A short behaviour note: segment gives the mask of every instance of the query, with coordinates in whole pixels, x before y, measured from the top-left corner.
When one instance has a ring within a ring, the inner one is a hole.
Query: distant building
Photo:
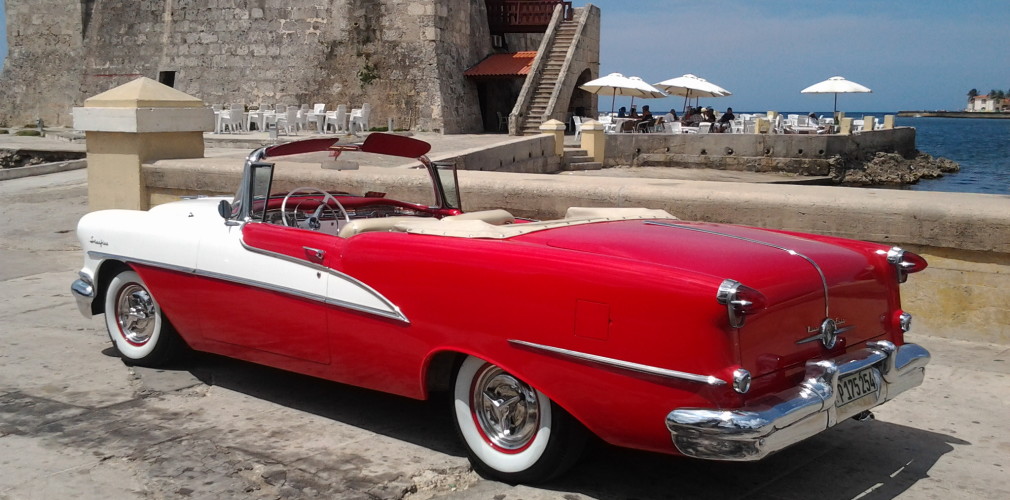
[[[542,121],[595,113],[598,99],[578,86],[599,76],[600,9],[590,4],[578,8],[564,0],[275,0],[235,1],[0,0],[5,6],[10,53],[0,72],[0,124],[19,125],[42,119],[49,126],[71,126],[71,109],[90,97],[144,75],[214,105],[234,104],[263,108],[325,104],[328,111],[343,103],[349,110],[370,103],[370,125],[382,127],[392,120],[394,128],[449,133],[504,132],[506,124],[511,134],[538,134]],[[500,64],[512,58],[523,64]]]
[[[988,112],[1005,111],[1010,110],[1010,99],[992,99],[987,95],[979,95],[974,97],[969,97],[967,106],[965,110],[969,112]]]

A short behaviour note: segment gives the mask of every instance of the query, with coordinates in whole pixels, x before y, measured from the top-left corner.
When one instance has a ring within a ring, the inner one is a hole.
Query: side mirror
[[[218,211],[221,216],[225,219],[225,226],[236,226],[240,225],[240,222],[231,220],[233,210],[232,206],[230,202],[226,200],[221,200],[218,206]]]
[[[232,207],[229,201],[225,200],[221,200],[218,206],[218,211],[222,218],[226,219],[226,220],[230,219],[232,212]]]

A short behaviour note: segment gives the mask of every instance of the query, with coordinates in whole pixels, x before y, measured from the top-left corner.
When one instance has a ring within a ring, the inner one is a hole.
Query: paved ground
[[[514,499],[649,499],[672,498],[769,499],[937,498],[942,499],[1010,499],[1010,419],[1010,346],[957,342],[935,337],[912,337],[935,354],[924,385],[880,409],[875,422],[848,422],[762,462],[751,464],[717,464],[623,450],[600,444],[594,445],[572,473],[542,487],[511,487],[474,476],[453,433],[445,399],[421,402],[366,391],[213,356],[199,355],[162,371],[127,367],[113,355],[101,316],[88,320],[78,314],[68,289],[82,260],[72,232],[78,218],[86,211],[84,170],[0,181],[0,498],[117,498],[183,498]]]

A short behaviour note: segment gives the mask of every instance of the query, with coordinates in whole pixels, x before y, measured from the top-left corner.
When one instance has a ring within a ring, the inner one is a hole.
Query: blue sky
[[[1007,48],[1010,11],[1004,3],[985,0],[643,0],[593,0],[602,12],[601,43],[601,76],[613,71],[638,76],[651,83],[692,72],[735,93],[732,97],[702,100],[702,104],[723,108],[730,105],[738,110],[831,111],[832,96],[799,94],[800,89],[837,74],[874,89],[872,94],[841,95],[838,102],[841,110],[895,111],[906,109],[963,109],[968,90],[1010,89],[1010,52]],[[0,58],[7,55],[5,0],[0,0]],[[656,110],[683,106],[682,97],[646,101]],[[628,104],[630,100],[618,98],[618,106]],[[577,7],[588,2],[575,0]]]
[[[729,105],[737,110],[831,111],[832,94],[800,94],[799,90],[837,74],[873,89],[873,94],[838,95],[839,110],[888,111],[923,109],[964,109],[967,91],[974,87],[984,94],[993,89],[1010,90],[1010,52],[1007,47],[1010,10],[1003,2],[970,0],[692,0],[592,0],[601,10],[601,75],[613,72],[639,76],[651,84],[690,72],[732,91],[733,97],[700,100],[702,104],[722,109]],[[654,111],[683,106],[683,98],[647,100]]]

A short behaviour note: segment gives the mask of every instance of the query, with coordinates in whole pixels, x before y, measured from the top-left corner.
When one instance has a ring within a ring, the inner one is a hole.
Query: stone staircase
[[[599,170],[603,168],[603,164],[599,162],[595,162],[591,156],[588,156],[588,152],[583,149],[571,148],[565,147],[564,154],[561,164],[561,171],[568,171],[593,170]]]
[[[558,80],[561,76],[561,70],[566,60],[567,54],[575,36],[578,25],[576,21],[562,21],[558,27],[557,33],[544,65],[544,69],[532,98],[527,116],[524,122],[521,135],[535,135],[541,133],[539,128],[543,121],[543,117],[547,110],[548,105],[555,91]]]

